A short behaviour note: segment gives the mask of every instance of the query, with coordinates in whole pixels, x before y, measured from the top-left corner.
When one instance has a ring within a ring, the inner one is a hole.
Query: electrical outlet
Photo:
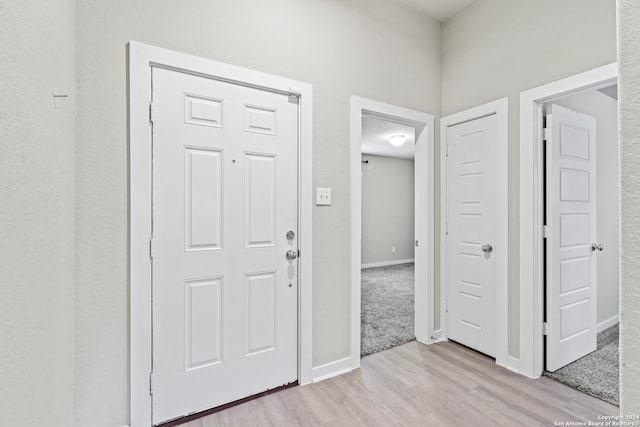
[[[316,188],[316,205],[319,206],[330,206],[331,204],[331,188]]]

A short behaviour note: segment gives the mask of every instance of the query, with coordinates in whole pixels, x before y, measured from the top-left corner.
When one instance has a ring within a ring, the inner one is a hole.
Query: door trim
[[[455,125],[495,114],[497,119],[496,172],[496,225],[496,246],[506,248],[505,251],[496,252],[496,288],[495,299],[496,317],[495,321],[496,333],[496,364],[510,369],[514,369],[512,361],[508,356],[508,341],[509,337],[508,322],[509,317],[508,296],[508,255],[509,251],[508,224],[509,179],[508,174],[508,98],[501,99],[450,115],[442,118],[440,127],[441,133],[440,144],[441,162],[440,168],[441,172],[440,247],[441,296],[440,304],[441,322],[444,338],[447,338],[446,311],[445,303],[447,290],[446,281],[446,237],[447,203],[447,179],[446,128]]]
[[[361,309],[361,156],[362,122],[363,113],[380,118],[396,121],[416,128],[418,135],[416,144],[422,144],[426,168],[422,171],[416,170],[416,176],[422,176],[422,180],[416,181],[416,205],[424,220],[417,223],[415,234],[420,243],[416,248],[415,259],[421,258],[425,260],[420,269],[416,264],[415,282],[415,331],[417,340],[424,343],[431,343],[434,330],[433,308],[434,298],[434,139],[434,124],[435,120],[433,115],[352,95],[350,116],[351,134],[350,172],[351,178],[351,211],[350,215],[351,237],[351,310],[350,349],[351,369],[360,367]]]
[[[617,81],[617,63],[613,63],[525,91],[520,94],[520,240],[520,258],[519,262],[520,274],[520,342],[519,346],[520,366],[519,372],[531,378],[537,378],[542,374],[544,362],[543,328],[544,292],[544,268],[543,211],[544,202],[542,139],[542,105],[556,97],[589,89],[604,87]]]
[[[299,184],[298,207],[300,257],[299,262],[298,332],[298,380],[300,384],[310,383],[312,375],[312,174],[312,86],[308,84],[137,42],[132,41],[127,44],[128,88],[129,202],[129,365],[130,422],[132,427],[148,426],[152,424],[152,409],[150,391],[150,375],[152,368],[152,339],[151,264],[150,259],[151,215],[151,147],[152,135],[150,123],[151,77],[151,65],[158,66],[198,75],[214,77],[221,80],[299,97],[299,143],[298,166]]]

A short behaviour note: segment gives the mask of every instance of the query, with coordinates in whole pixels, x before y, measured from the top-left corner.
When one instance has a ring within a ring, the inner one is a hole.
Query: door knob
[[[292,250],[288,250],[286,254],[286,259],[290,261],[295,260],[297,257],[297,251]]]
[[[488,253],[492,252],[493,248],[492,245],[488,244],[484,244],[481,248],[483,252]]]
[[[597,251],[595,250],[602,251],[604,248],[602,244],[601,244],[592,243],[591,246],[592,251]]]
[[[294,239],[295,237],[295,232],[293,230],[289,230],[286,234],[286,239],[290,241]]]

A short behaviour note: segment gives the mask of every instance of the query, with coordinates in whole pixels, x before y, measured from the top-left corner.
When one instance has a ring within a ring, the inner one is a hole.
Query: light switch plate
[[[330,206],[331,204],[331,188],[316,188],[316,205],[319,206]]]

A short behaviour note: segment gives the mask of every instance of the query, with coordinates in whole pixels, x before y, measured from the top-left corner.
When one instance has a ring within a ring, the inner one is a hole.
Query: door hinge
[[[445,221],[445,235],[448,235],[449,233],[449,225],[448,221]]]
[[[550,238],[551,236],[551,227],[547,225],[544,225],[543,228],[543,238]]]
[[[153,395],[154,389],[154,374],[152,373],[150,373],[149,378],[149,384],[150,388],[149,389],[150,395]]]
[[[445,147],[445,154],[444,152],[445,157],[448,157],[449,155],[449,144],[447,143]]]
[[[547,142],[551,142],[551,129],[549,128],[544,128],[543,131],[543,140]]]
[[[153,106],[152,108],[153,103],[151,102],[149,102],[149,120],[150,124],[153,124]]]
[[[448,313],[449,309],[449,306],[448,299],[445,299],[445,313]]]
[[[150,238],[149,243],[149,254],[151,259],[155,258],[154,257],[153,240],[153,238]]]
[[[543,335],[550,335],[551,331],[551,329],[550,325],[546,322],[544,322],[543,325]]]
[[[415,246],[418,247],[419,245],[419,240],[415,240]]]

